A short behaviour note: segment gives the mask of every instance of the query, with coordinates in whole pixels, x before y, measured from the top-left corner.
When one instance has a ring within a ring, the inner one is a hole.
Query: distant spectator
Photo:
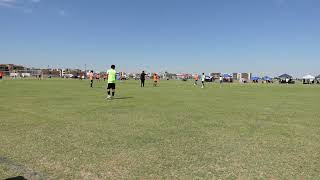
[[[89,74],[89,79],[91,83],[90,82],[90,87],[93,88],[93,77],[94,75],[92,70]]]
[[[156,87],[158,83],[159,78],[157,74],[154,74],[153,79],[154,83],[154,87]]]
[[[140,74],[141,87],[144,87],[145,85],[145,75],[146,77],[145,71],[142,71],[141,76]]]
[[[100,74],[96,74],[96,79],[99,83],[100,81]]]
[[[195,74],[194,77],[194,85],[197,85],[197,83],[199,79],[199,75],[197,74]]]
[[[205,78],[205,73],[202,73],[201,82],[202,80],[202,87],[200,88],[204,88]]]

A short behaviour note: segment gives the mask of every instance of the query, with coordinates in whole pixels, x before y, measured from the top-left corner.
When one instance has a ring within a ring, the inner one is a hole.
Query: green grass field
[[[52,80],[0,80],[0,179],[21,175],[33,179],[41,178],[56,179],[320,179],[320,85],[308,85],[222,84],[210,84],[204,89],[193,86],[192,82],[172,81],[161,81],[160,86],[155,88],[148,81],[146,89],[139,88],[139,81],[117,82],[117,99],[110,101],[105,100],[105,82],[96,83],[95,88],[91,89],[88,81],[50,79]]]

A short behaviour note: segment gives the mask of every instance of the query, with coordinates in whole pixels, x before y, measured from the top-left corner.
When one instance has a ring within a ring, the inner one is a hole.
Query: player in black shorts
[[[144,87],[145,85],[145,77],[146,75],[144,71],[143,70],[140,76],[141,83],[141,87]]]
[[[110,67],[112,68],[107,71],[108,77],[108,81],[107,92],[108,94],[107,99],[112,99],[110,98],[114,97],[115,93],[116,85],[115,86],[116,80],[116,76],[115,65],[113,65]],[[110,94],[110,88],[112,91],[112,97]]]

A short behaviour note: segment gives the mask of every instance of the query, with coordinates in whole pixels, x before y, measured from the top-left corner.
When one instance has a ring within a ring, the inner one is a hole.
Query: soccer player
[[[107,78],[107,74],[104,74],[104,82]]]
[[[115,84],[116,80],[116,76],[115,65],[111,65],[111,70],[110,68],[107,72],[108,76],[108,81],[107,92],[108,94],[107,99],[112,99],[114,97],[115,93],[115,88],[116,88]],[[112,91],[112,97],[110,94],[110,88]]]
[[[220,80],[220,84],[223,83],[223,78],[221,74],[219,80]]]
[[[38,80],[41,80],[42,78],[42,71],[39,75]],[[15,76],[16,78],[16,75]]]
[[[96,79],[99,83],[100,81],[100,74],[98,72],[96,75]]]
[[[2,80],[3,76],[3,74],[0,70],[0,80]]]
[[[202,80],[202,87],[200,88],[204,88],[205,78],[205,73],[202,73],[201,82]]]
[[[194,77],[194,85],[196,86],[199,79],[199,75],[197,74],[195,74]]]
[[[155,88],[157,86],[158,82],[158,75],[155,73],[153,77],[154,84],[153,85]]]
[[[93,77],[94,75],[92,70],[89,74],[89,78],[90,82],[91,82],[90,87],[93,88]]]
[[[145,85],[145,75],[146,77],[145,71],[142,71],[141,76],[140,74],[141,86],[142,87],[146,86]]]

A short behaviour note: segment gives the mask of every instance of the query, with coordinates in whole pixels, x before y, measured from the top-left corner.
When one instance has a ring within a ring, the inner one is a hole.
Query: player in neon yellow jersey
[[[116,84],[115,86],[116,80],[116,76],[115,65],[111,65],[111,69],[110,69],[107,71],[108,79],[107,93],[108,93],[107,99],[109,99],[113,98],[115,94],[115,92]],[[112,97],[110,93],[110,92],[110,88],[112,91]]]

